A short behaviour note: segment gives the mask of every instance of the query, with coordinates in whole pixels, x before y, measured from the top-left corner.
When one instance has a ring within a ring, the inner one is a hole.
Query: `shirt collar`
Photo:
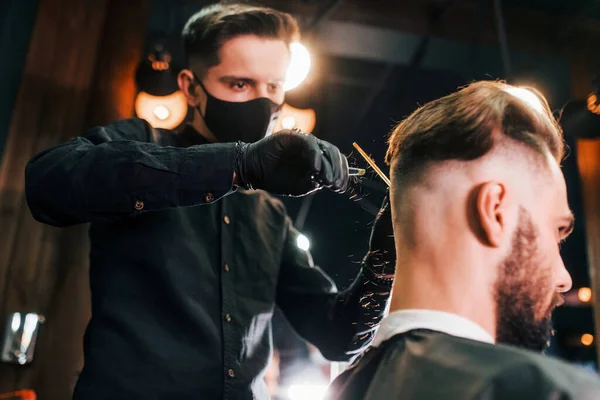
[[[432,310],[408,309],[404,310],[398,310],[389,314],[381,323],[371,346],[377,347],[387,340],[396,335],[417,329],[426,329],[445,333],[450,335],[487,343],[494,343],[494,340],[490,334],[479,325],[463,317],[450,313]]]

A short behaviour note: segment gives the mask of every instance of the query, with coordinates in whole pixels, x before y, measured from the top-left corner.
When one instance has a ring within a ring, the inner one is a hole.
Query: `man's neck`
[[[479,325],[493,337],[495,337],[496,322],[493,304],[488,293],[489,288],[478,288],[474,285],[451,278],[446,279],[438,274],[429,273],[426,271],[440,271],[440,269],[428,268],[424,266],[412,267],[405,265],[401,267],[397,266],[389,312],[415,309],[441,311],[457,315],[467,319]]]

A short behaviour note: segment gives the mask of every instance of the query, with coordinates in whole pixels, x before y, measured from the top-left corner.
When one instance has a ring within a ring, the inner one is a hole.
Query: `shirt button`
[[[232,321],[231,320],[231,318],[230,314],[226,314],[225,316],[225,320],[228,322]]]
[[[230,269],[228,265],[226,263],[224,266],[224,270],[225,272],[229,272]]]
[[[224,216],[224,220],[225,224],[230,224],[230,218],[228,216]]]
[[[207,193],[204,197],[204,202],[207,203],[213,202],[215,198],[214,197],[213,193]]]
[[[228,375],[233,378],[234,376],[235,378],[235,371],[234,373],[233,369],[229,369],[228,371]]]
[[[136,200],[134,204],[134,208],[139,211],[143,209],[144,207],[144,202],[139,200]]]

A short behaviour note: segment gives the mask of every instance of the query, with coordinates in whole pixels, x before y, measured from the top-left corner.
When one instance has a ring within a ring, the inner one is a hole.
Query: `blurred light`
[[[296,128],[306,133],[312,133],[316,123],[316,112],[312,109],[301,109],[295,108],[287,104],[284,104],[280,113],[280,115],[275,125],[274,132],[278,132],[282,129],[291,129]]]
[[[581,336],[581,343],[585,346],[590,346],[593,342],[594,339],[593,335],[589,334],[586,333]]]
[[[287,72],[284,88],[285,92],[293,89],[300,85],[305,79],[310,71],[311,63],[311,59],[310,54],[304,45],[298,42],[295,42],[290,44],[291,58],[290,65]]]
[[[302,234],[300,234],[297,238],[296,243],[298,248],[302,249],[300,250],[308,251],[310,247],[310,242],[308,238]]]
[[[21,314],[19,313],[14,313],[12,317],[11,325],[11,329],[13,332],[17,332],[21,325]]]
[[[504,90],[508,93],[524,101],[537,111],[541,113],[544,112],[544,108],[539,98],[535,93],[528,89],[520,87],[510,87]]]
[[[598,101],[597,95],[594,93],[590,93],[587,98],[587,107],[589,111],[595,114],[600,114],[600,105]]]
[[[295,384],[290,385],[287,391],[287,395],[290,400],[322,400],[326,394],[328,386],[326,385]]]
[[[592,292],[590,288],[586,287],[583,287],[578,290],[578,297],[581,302],[586,303],[590,301],[592,296]]]
[[[156,128],[173,129],[180,125],[184,120],[188,111],[188,105],[185,96],[182,91],[177,91],[169,95],[163,96],[153,96],[143,91],[138,94],[135,103],[135,107],[136,115],[141,118],[146,120],[150,125]]]
[[[174,129],[183,123],[188,113],[188,106],[186,96],[179,90],[177,78],[178,67],[172,63],[172,57],[170,51],[161,42],[156,42],[146,57],[142,59],[135,73],[135,81],[138,94],[135,100],[135,112],[138,117],[146,120],[152,127],[166,129]]]
[[[569,102],[563,109],[560,122],[563,128],[565,137],[568,136],[575,137],[581,139],[596,139],[600,137],[600,114],[597,114],[589,110],[590,107],[586,104],[586,100],[575,100]],[[582,169],[581,173],[586,173]]]
[[[295,126],[296,128],[296,119],[293,115],[289,115],[282,118],[282,122],[281,124],[283,129],[293,129]]]
[[[168,108],[162,105],[156,106],[153,113],[158,119],[162,121],[166,120],[170,116],[170,112]]]

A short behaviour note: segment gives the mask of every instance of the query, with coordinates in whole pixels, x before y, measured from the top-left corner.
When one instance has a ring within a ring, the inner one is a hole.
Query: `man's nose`
[[[559,264],[557,267],[558,271],[557,272],[557,277],[556,284],[558,292],[563,293],[569,291],[572,287],[572,279],[564,264],[564,263],[561,257]]]

